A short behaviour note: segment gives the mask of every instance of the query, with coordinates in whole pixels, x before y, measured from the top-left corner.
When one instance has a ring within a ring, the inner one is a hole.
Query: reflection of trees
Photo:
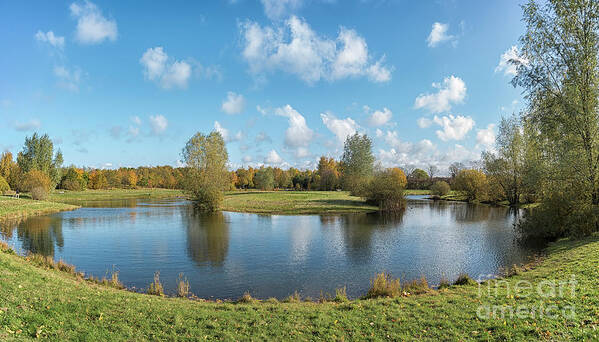
[[[207,213],[196,210],[191,206],[182,206],[182,219],[183,223],[186,227],[187,237],[187,247],[189,256],[199,264],[209,263],[213,266],[222,266],[228,252],[229,240],[229,228],[225,217],[222,212]]]
[[[343,235],[345,245],[348,256],[354,259],[360,259],[367,260],[370,256],[372,252],[372,237],[374,233],[390,228],[396,227],[402,224],[404,211],[393,213],[374,213],[362,214],[346,215],[338,217]],[[332,219],[325,219],[326,222]]]
[[[39,217],[33,217],[20,222],[4,222],[1,226],[3,235],[8,238],[12,237],[13,233],[16,228],[18,238],[22,243],[23,250],[33,253],[37,253],[47,256],[54,256],[55,245],[59,247],[64,247],[64,241],[62,231],[62,217],[58,216],[41,216]]]

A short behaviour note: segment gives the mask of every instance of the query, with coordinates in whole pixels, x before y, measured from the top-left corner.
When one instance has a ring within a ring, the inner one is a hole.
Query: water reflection
[[[6,240],[12,239],[16,229],[17,238],[21,243],[21,249],[33,253],[41,254],[47,256],[53,256],[55,248],[61,248],[65,245],[62,230],[63,220],[59,217],[51,216],[40,216],[21,221],[0,222],[2,237]]]
[[[202,266],[208,264],[214,267],[222,266],[226,258],[229,247],[229,229],[227,221],[222,212],[207,213],[196,210],[193,206],[182,206],[181,213],[182,222],[185,227],[187,236],[187,250],[189,255],[198,265]]]

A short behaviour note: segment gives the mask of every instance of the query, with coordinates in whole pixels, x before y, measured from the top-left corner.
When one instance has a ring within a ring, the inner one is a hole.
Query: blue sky
[[[504,61],[517,55],[517,41],[524,29],[518,1],[508,1],[258,0],[133,2],[125,1],[4,1],[0,3],[0,44],[6,47],[0,59],[0,149],[19,152],[25,137],[35,132],[48,133],[64,154],[66,164],[95,167],[109,167],[178,164],[182,146],[196,131],[207,132],[217,128],[226,137],[231,167],[266,164],[276,166],[313,167],[321,154],[340,158],[343,138],[354,132],[366,133],[373,139],[375,155],[384,166],[436,164],[444,171],[450,162],[476,160],[482,150],[491,149],[500,117],[519,111],[522,105],[520,91],[509,84],[515,70]]]

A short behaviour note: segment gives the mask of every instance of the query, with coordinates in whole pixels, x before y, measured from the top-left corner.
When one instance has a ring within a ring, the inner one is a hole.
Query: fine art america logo
[[[536,282],[522,280],[512,283],[502,279],[485,279],[479,276],[478,297],[481,303],[477,310],[478,319],[538,319],[542,318],[553,319],[563,319],[574,320],[576,315],[575,305],[570,303],[570,299],[575,299],[577,282],[573,274],[568,281],[547,279]],[[504,302],[507,297],[508,303]]]

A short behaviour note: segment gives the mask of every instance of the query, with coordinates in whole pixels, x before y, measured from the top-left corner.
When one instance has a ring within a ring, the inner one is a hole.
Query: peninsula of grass
[[[247,295],[238,302],[213,302],[147,295],[112,288],[85,280],[72,271],[66,272],[41,267],[5,249],[0,254],[0,340],[28,340],[36,337],[51,340],[346,340],[366,339],[375,340],[597,340],[599,336],[599,290],[596,285],[599,261],[599,236],[577,241],[563,240],[550,247],[544,260],[534,268],[509,277],[488,296],[485,284],[481,293],[478,286],[467,281],[463,286],[447,285],[441,290],[431,290],[419,295],[402,295],[392,298],[329,301],[322,303],[299,301],[297,293],[288,303],[273,300],[259,301]],[[550,314],[509,314],[519,306],[532,309],[553,307],[559,308]],[[574,294],[568,288],[561,294],[551,295],[551,284],[571,282],[574,278],[576,283]],[[535,287],[545,283],[543,291],[513,292],[518,283],[522,289],[526,283]],[[485,307],[499,308],[495,315],[481,316]],[[566,317],[561,310],[574,307],[574,317]]]
[[[14,198],[6,196],[0,196],[0,220],[8,220],[25,218],[26,217],[54,213],[62,211],[73,210],[79,208],[79,206],[47,201],[38,201],[22,198]]]
[[[332,214],[372,212],[379,209],[375,206],[369,205],[362,198],[350,196],[348,192],[336,191],[233,191],[227,192],[221,209],[225,211],[242,212],[264,214],[281,214],[285,215],[300,214]]]
[[[57,190],[53,191],[48,197],[48,201],[67,203],[72,203],[90,201],[117,200],[130,199],[145,199],[149,198],[153,199],[170,198],[182,197],[184,194],[182,190],[153,188],[140,188],[138,189],[118,189],[96,190],[73,191]]]

